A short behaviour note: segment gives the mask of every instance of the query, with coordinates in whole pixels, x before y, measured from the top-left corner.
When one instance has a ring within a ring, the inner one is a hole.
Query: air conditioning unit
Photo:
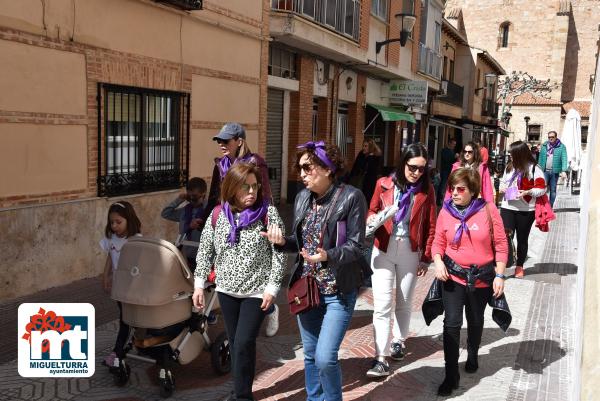
[[[438,94],[439,97],[447,96],[448,90],[448,81],[441,81],[440,90]]]

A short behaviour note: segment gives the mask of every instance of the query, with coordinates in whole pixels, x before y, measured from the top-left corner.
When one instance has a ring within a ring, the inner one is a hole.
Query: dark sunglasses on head
[[[450,185],[449,187],[451,194],[455,189],[459,194],[463,194],[466,190],[467,188],[463,186],[454,186]]]
[[[426,166],[415,166],[417,165],[406,164],[407,167],[411,173],[414,173],[418,171],[418,173],[424,173]]]
[[[299,167],[304,173],[309,174],[313,171],[314,167],[315,166],[311,163],[305,163],[300,165],[299,166]]]

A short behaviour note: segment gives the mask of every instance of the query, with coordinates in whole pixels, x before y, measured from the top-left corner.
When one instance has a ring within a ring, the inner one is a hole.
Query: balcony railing
[[[440,55],[432,49],[427,47],[425,44],[421,43],[419,45],[419,57],[418,70],[423,73],[433,77],[437,79],[441,79],[441,69],[442,59]]]
[[[464,87],[457,84],[451,81],[443,80],[442,84],[445,88],[445,95],[440,97],[440,100],[446,103],[461,107],[463,106],[464,91]]]
[[[360,28],[360,14],[361,0],[271,0],[271,8],[274,10],[287,11],[295,13],[329,29],[358,41]]]
[[[498,104],[492,99],[484,99],[482,103],[482,110],[481,115],[483,116],[487,116],[495,118],[497,118],[498,114]]]

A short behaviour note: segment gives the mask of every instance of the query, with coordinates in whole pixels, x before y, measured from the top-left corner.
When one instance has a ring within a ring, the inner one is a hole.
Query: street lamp
[[[401,46],[404,47],[410,34],[411,33],[416,21],[416,16],[413,14],[403,13],[395,14],[395,18],[400,28],[400,37],[383,41],[376,42],[376,53],[378,54],[382,47],[390,43],[399,41]]]
[[[529,116],[525,116],[524,119],[526,126],[526,137],[528,141],[529,138],[528,126],[529,124],[530,118]]]
[[[488,73],[484,75],[485,81],[486,86],[478,88],[475,88],[475,95],[480,90],[488,88],[492,86],[496,83],[498,77],[496,74],[492,73]]]

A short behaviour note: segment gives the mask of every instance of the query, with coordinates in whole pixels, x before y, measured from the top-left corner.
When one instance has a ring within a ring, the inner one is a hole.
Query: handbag
[[[319,306],[320,302],[320,293],[316,279],[310,274],[307,275],[296,280],[288,290],[288,295],[287,293],[289,307],[292,314],[298,314]],[[337,191],[331,204],[328,208],[325,217],[319,245],[319,248],[322,248],[325,229],[330,213],[333,209],[339,196],[343,189],[343,184]]]

